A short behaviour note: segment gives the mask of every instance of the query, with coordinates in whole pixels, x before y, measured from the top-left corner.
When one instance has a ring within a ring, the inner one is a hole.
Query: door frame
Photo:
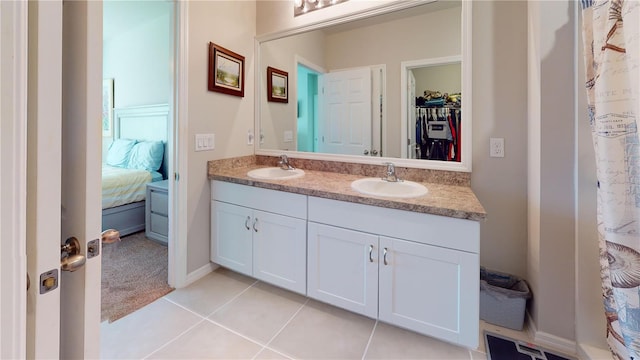
[[[27,94],[28,2],[0,2],[0,24],[3,29],[11,29],[11,35],[3,39],[0,49],[0,74],[2,93],[10,96],[0,98],[0,116],[3,130],[0,139],[0,164],[3,174],[0,184],[0,256],[1,264],[0,279],[3,285],[0,289],[0,318],[4,328],[10,331],[0,331],[0,358],[26,358],[26,325],[27,281],[25,275],[27,271],[26,246],[26,167],[27,157],[26,146]]]
[[[3,285],[0,289],[0,314],[4,328],[11,331],[0,331],[0,358],[26,358],[26,326],[27,280],[25,275],[27,271],[26,246],[26,172],[27,154],[26,150],[28,43],[28,2],[0,2],[1,7],[0,26],[14,30],[9,42],[3,41],[0,50],[0,77],[10,96],[1,98],[0,109],[3,130],[9,128],[11,136],[7,138],[0,137],[0,163],[4,172],[9,173],[0,184],[1,213],[0,244],[0,258],[2,265],[1,278]],[[187,286],[186,213],[187,188],[179,183],[187,184],[187,151],[181,149],[179,145],[188,143],[186,137],[188,103],[187,99],[188,79],[187,67],[182,64],[188,64],[188,3],[174,1],[173,27],[174,55],[174,73],[171,110],[174,121],[170,131],[173,149],[170,182],[173,192],[169,199],[170,209],[173,213],[170,224],[170,233],[173,237],[173,257],[170,250],[169,262],[170,270],[169,283],[175,287]],[[10,80],[5,81],[6,74],[12,74]]]
[[[173,66],[173,78],[171,84],[172,101],[170,103],[170,112],[172,120],[169,135],[171,139],[171,160],[169,166],[169,244],[170,248],[168,252],[168,282],[170,286],[177,288],[183,287],[189,284],[187,261],[187,227],[188,219],[187,202],[188,196],[186,184],[188,184],[188,150],[186,146],[188,142],[188,80],[189,49],[188,44],[188,24],[189,2],[173,0],[174,7],[172,16]]]

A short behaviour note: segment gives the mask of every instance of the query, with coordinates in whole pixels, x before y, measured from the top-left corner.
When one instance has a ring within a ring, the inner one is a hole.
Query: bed
[[[164,104],[114,109],[114,135],[113,142],[109,147],[103,167],[102,196],[102,229],[117,229],[122,237],[145,229],[145,204],[146,184],[153,181],[159,181],[167,178],[168,166],[167,146],[169,117],[169,106]]]

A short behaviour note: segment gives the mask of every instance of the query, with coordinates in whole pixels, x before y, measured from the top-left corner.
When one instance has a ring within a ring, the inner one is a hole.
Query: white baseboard
[[[188,274],[186,278],[185,287],[193,283],[202,278],[213,271],[219,267],[219,265],[212,263],[208,263],[200,268]]]
[[[599,348],[589,345],[581,343],[578,343],[577,351],[578,358],[582,360],[612,360],[613,357],[609,349],[603,349]]]
[[[577,343],[574,341],[559,337],[542,331],[538,331],[528,311],[526,312],[527,321],[526,331],[535,344],[550,350],[554,350],[567,355],[573,356],[577,356]]]

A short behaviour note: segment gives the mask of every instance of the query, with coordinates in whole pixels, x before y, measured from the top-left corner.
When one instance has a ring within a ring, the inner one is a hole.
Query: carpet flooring
[[[168,251],[167,247],[146,238],[143,231],[122,238],[120,242],[109,244],[103,244],[102,265],[102,288],[101,321],[113,322],[135,311],[174,290],[167,283],[167,274]]]

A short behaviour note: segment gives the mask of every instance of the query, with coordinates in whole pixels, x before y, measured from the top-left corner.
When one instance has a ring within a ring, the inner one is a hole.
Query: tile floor
[[[101,355],[103,359],[159,359],[163,358],[188,359],[433,359],[487,359],[480,330],[480,346],[475,351],[459,347],[389,325],[292,293],[221,268],[185,288],[178,289],[136,312],[111,324],[104,322],[101,326]],[[481,322],[481,328],[526,340],[525,333],[497,327]]]

